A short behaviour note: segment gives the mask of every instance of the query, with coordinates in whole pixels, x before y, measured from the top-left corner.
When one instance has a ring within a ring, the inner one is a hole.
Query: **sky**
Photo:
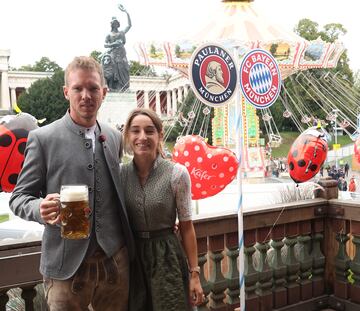
[[[0,6],[0,49],[11,49],[10,66],[15,67],[34,63],[44,56],[57,63],[64,68],[76,55],[89,55],[92,50],[105,51],[104,44],[105,36],[109,33],[111,17],[115,16],[119,18],[122,29],[127,25],[126,15],[117,8],[119,1],[109,0],[2,0]],[[154,41],[178,37],[185,33],[196,31],[197,26],[209,16],[211,12],[222,0],[121,0],[121,2],[130,14],[133,26],[127,34],[127,42],[126,47],[129,60],[138,60],[133,45],[139,41]],[[316,22],[321,26],[328,23],[341,23],[349,32],[340,39],[348,50],[351,68],[355,71],[360,70],[360,42],[358,33],[360,28],[360,20],[358,16],[357,1],[351,0],[255,0],[252,5],[272,22],[291,32],[299,20],[303,18],[308,18]]]

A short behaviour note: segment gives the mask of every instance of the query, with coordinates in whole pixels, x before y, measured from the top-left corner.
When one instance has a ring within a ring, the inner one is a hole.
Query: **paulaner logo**
[[[234,60],[227,50],[220,46],[213,44],[207,44],[199,47],[193,53],[189,66],[189,77],[195,94],[199,100],[213,107],[218,107],[224,105],[232,98],[235,93],[237,85],[237,72]]]
[[[248,102],[249,102],[258,108],[265,108],[271,106],[276,100],[280,92],[281,82],[281,78],[279,68],[277,62],[271,54],[264,50],[257,49],[249,52],[244,58],[241,64],[240,71],[240,84],[243,94]]]

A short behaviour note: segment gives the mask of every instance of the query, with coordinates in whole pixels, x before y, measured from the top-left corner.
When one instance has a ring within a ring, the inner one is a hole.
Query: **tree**
[[[150,47],[150,52],[151,56],[156,56],[156,49],[154,45],[152,43]]]
[[[338,23],[330,23],[323,26],[323,29],[319,29],[319,24],[309,19],[301,19],[298,23],[294,30],[299,35],[307,40],[311,41],[320,38],[324,41],[332,43],[339,39],[339,38],[347,33],[346,28],[342,24]],[[335,69],[331,69],[335,72],[340,72],[344,79],[348,80],[352,83],[354,82],[353,78],[353,74],[349,66],[349,60],[347,55],[347,51],[344,51],[341,56]],[[314,72],[319,72],[319,70],[314,70]]]
[[[179,45],[176,45],[175,48],[175,53],[176,57],[178,57],[179,59],[180,55],[181,50]]]
[[[64,97],[63,93],[64,77],[64,70],[57,70],[51,78],[40,79],[33,83],[27,91],[21,94],[18,100],[18,107],[24,112],[29,113],[38,119],[46,118],[46,121],[42,125],[50,123],[62,117],[69,106],[68,101]]]
[[[211,121],[214,116],[214,109],[209,107],[204,104],[203,103],[198,111],[198,115],[194,118],[196,122],[195,126],[191,126],[191,133],[199,134],[202,125],[206,116],[204,115],[203,110],[206,106],[211,110],[210,115],[206,138],[209,144],[212,144],[212,126]],[[176,114],[175,123],[170,129],[166,127],[165,132],[170,130],[169,136],[167,137],[167,141],[171,142],[175,142],[178,136],[180,136],[186,126],[181,120],[180,114]],[[189,119],[189,112],[194,108],[194,104],[197,100],[192,90],[190,90],[183,104],[185,106],[179,108],[181,109],[181,114],[185,119]],[[183,133],[184,136],[187,133]]]
[[[90,53],[90,57],[94,58],[97,62],[101,63],[101,60],[102,52],[95,50],[94,50]]]
[[[33,65],[25,65],[19,68],[18,70],[21,71],[27,71],[46,72],[55,72],[63,69],[56,63],[57,62],[52,61],[47,57],[43,57]]]
[[[141,65],[139,62],[135,61],[130,61],[130,66],[129,73],[130,71],[130,76],[152,76],[152,77],[156,76],[156,74],[153,68],[149,66]]]
[[[318,31],[319,24],[309,19],[304,18],[306,19],[301,19],[295,27],[293,31],[305,39],[310,41],[315,40],[319,37],[319,29]]]
[[[326,42],[334,42],[344,35],[347,31],[342,24],[332,23],[327,24],[320,28],[319,24],[309,19],[301,19],[296,26],[294,30],[296,33],[305,39],[311,41],[315,40],[319,38]],[[295,75],[288,77],[285,81],[285,88],[290,95],[297,100],[301,100],[301,104],[304,108],[305,111],[308,111],[314,115],[308,115],[325,120],[325,111],[316,105],[313,98],[304,90],[304,86],[308,85],[309,81],[306,81],[302,75],[296,76]],[[354,79],[353,74],[349,66],[349,60],[346,51],[344,51],[341,56],[336,67],[332,69],[325,69],[340,74],[342,78],[348,80],[352,86]],[[278,129],[289,129],[289,125],[294,130],[296,130],[295,124],[290,124],[288,119],[282,117],[282,111],[277,109],[275,107],[271,107],[274,119]],[[306,72],[311,74],[314,79],[320,79],[324,73],[324,69],[311,69]],[[280,105],[279,102],[272,106]],[[316,93],[312,95],[316,98]]]
[[[278,47],[278,44],[271,44],[270,51],[271,54],[275,57],[276,56],[276,52]]]

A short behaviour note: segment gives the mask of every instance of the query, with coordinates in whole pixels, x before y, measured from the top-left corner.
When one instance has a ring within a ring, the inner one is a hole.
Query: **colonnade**
[[[172,117],[176,112],[178,108],[178,105],[184,101],[188,94],[190,86],[186,84],[170,90],[137,90],[138,94],[138,101],[137,105],[140,107],[151,108],[160,116],[165,117]]]
[[[10,50],[0,50],[0,109],[9,109],[10,107],[10,103],[9,82],[8,73],[9,71],[9,67],[8,63],[10,55]]]
[[[179,73],[167,78],[163,77],[154,77],[130,76],[130,92],[135,92],[137,100],[136,106],[141,107],[145,107],[153,109],[161,118],[170,118],[175,115],[180,104],[184,101],[188,94],[190,87],[188,79]],[[0,50],[0,110],[12,110],[17,100],[18,95],[29,88],[34,81],[43,78],[51,77],[52,73],[48,72],[36,72],[14,71],[9,71],[9,64],[10,50]]]

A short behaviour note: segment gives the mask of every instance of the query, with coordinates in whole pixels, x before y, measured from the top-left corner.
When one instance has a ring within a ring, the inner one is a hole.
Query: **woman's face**
[[[128,140],[135,157],[140,156],[145,156],[154,159],[158,156],[157,155],[159,146],[162,136],[157,130],[153,122],[148,116],[144,115],[136,115],[132,120],[129,129],[128,136]]]
[[[112,20],[111,24],[111,28],[113,29],[116,29],[120,27],[120,25],[119,21],[115,19],[116,20]]]

